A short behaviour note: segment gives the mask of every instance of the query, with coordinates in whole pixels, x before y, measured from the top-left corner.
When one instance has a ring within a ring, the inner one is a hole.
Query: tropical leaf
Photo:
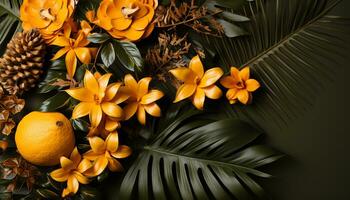
[[[0,0],[0,50],[0,54],[1,56],[4,52],[6,48],[6,44],[11,40],[14,34],[22,30],[20,21],[19,20],[19,9],[22,2],[22,0]]]
[[[350,31],[350,20],[326,15],[339,1],[335,0],[268,0],[255,0],[236,13],[246,16],[251,19],[244,29],[248,31],[251,35],[234,39],[228,39],[207,38],[206,48],[216,51],[220,61],[228,72],[230,66],[251,66],[253,77],[261,82],[263,88],[254,96],[254,104],[243,108],[236,105],[224,110],[231,110],[231,115],[248,118],[264,127],[268,127],[286,124],[289,119],[294,119],[302,112],[313,104],[320,90],[331,78],[334,71],[331,67],[338,65],[344,57],[344,52],[349,51]]]
[[[211,118],[202,117],[194,118],[199,113],[186,110],[185,114],[178,115],[177,112],[171,112],[170,116],[166,116],[167,122],[163,121],[166,125],[162,131],[146,146],[125,175],[120,191],[121,199],[237,199],[241,200],[252,199],[262,199],[266,197],[263,190],[249,175],[253,175],[266,178],[271,176],[255,169],[261,166],[268,164],[280,158],[279,153],[265,146],[257,145],[248,146],[261,134],[246,123],[235,119],[215,120]]]

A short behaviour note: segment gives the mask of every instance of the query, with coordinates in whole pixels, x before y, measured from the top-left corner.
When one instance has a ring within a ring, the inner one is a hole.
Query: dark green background
[[[350,111],[350,87],[350,70],[349,61],[339,66],[333,66],[337,72],[334,76],[334,81],[327,85],[316,100],[314,106],[306,112],[301,114],[299,118],[289,123],[288,126],[281,129],[277,129],[266,130],[269,143],[289,156],[265,169],[276,177],[272,179],[259,181],[274,200],[350,200]],[[350,17],[350,0],[345,0],[335,8],[331,14]],[[350,52],[348,52],[349,58],[346,60],[350,61]]]

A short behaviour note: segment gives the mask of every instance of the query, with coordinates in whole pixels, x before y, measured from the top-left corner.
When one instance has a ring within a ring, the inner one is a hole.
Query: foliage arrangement
[[[281,158],[282,154],[270,147],[260,143],[264,128],[271,126],[282,126],[306,109],[332,73],[329,64],[340,60],[350,38],[349,19],[326,15],[340,1],[336,0],[158,0],[0,0],[0,108],[0,199],[106,199],[103,189],[110,184],[117,192],[112,199],[264,199],[268,197],[260,185],[254,181],[254,177],[270,178],[260,168]]]

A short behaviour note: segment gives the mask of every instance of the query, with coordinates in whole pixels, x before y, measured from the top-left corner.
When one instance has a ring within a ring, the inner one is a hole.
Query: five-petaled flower
[[[244,104],[249,104],[252,100],[252,95],[251,93],[257,90],[260,86],[259,82],[258,81],[254,79],[250,79],[250,68],[246,67],[241,70],[239,70],[235,67],[231,67],[231,75],[226,77],[222,78],[220,82],[225,88],[229,89],[226,94],[227,99],[229,100],[231,104],[233,104],[237,102],[237,100]]]
[[[108,85],[110,78],[112,74],[106,74],[102,76],[95,72],[95,76],[89,71],[87,70],[84,77],[84,87],[79,88],[75,88],[66,90],[69,95],[78,100],[81,101],[73,110],[72,119],[76,119],[89,115],[90,121],[92,127],[98,127],[105,114],[106,115],[113,118],[119,119],[123,119],[123,111],[121,107],[116,104],[121,101],[117,98],[117,93],[122,83],[113,83]],[[108,123],[119,123],[114,121],[108,121]]]
[[[88,35],[92,29],[86,21],[81,21],[81,30],[76,34],[76,38],[71,38],[72,32],[72,27],[68,24],[64,26],[64,34],[57,37],[52,44],[57,46],[64,47],[58,51],[52,59],[52,60],[56,60],[66,54],[65,60],[66,68],[67,68],[67,72],[70,78],[73,78],[77,67],[77,63],[78,59],[85,64],[89,64],[91,61],[92,54],[95,49],[86,47],[90,43],[87,39]]]
[[[189,68],[183,67],[177,68],[170,71],[175,77],[183,83],[178,89],[174,103],[181,101],[188,98],[191,98],[193,105],[198,109],[202,110],[204,106],[205,97],[212,99],[218,99],[222,96],[222,92],[219,87],[214,84],[222,77],[223,73],[222,69],[218,67],[209,69],[205,73],[204,70],[203,65],[198,55],[190,60]]]
[[[101,27],[107,31],[115,38],[123,40],[136,41],[148,37],[152,32],[155,26],[152,20],[155,14],[155,10],[158,5],[158,0],[102,0],[102,1],[97,11],[96,17],[94,11],[90,11],[86,13],[87,18],[92,22],[96,24]]]
[[[143,78],[138,82],[134,79],[132,75],[127,74],[124,79],[125,86],[121,87],[121,93],[127,94],[129,97],[126,102],[127,104],[124,109],[125,115],[125,120],[129,119],[137,113],[137,119],[142,125],[146,125],[146,112],[154,117],[161,117],[161,111],[160,107],[155,102],[160,99],[164,96],[163,92],[153,89],[149,91],[149,85],[152,79],[153,78],[147,77]]]
[[[88,170],[92,167],[92,166],[91,162],[87,159],[82,159],[81,155],[79,153],[77,148],[75,148],[71,154],[69,159],[63,156],[60,159],[61,168],[54,171],[50,173],[50,175],[55,181],[62,182],[67,182],[67,188],[64,189],[62,193],[62,197],[65,197],[69,195],[77,193],[79,189],[79,183],[84,184],[89,184],[89,179],[83,174]]]
[[[21,6],[20,11],[20,16],[22,23],[23,29],[26,31],[33,29],[38,29],[47,43],[51,44],[55,40],[57,36],[61,31],[62,27],[67,23],[70,23],[70,18],[73,13],[75,5],[74,6],[75,0],[24,0]]]
[[[100,174],[108,167],[110,171],[115,172],[124,170],[121,164],[117,159],[121,159],[126,158],[130,156],[132,151],[128,146],[123,145],[119,145],[119,137],[117,132],[110,133],[105,141],[98,137],[90,137],[89,142],[92,149],[88,151],[82,156],[89,160],[93,161],[93,167],[86,172],[85,174],[90,177],[94,177]]]

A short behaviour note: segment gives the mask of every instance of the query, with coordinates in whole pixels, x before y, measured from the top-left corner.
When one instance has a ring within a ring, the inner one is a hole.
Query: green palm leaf
[[[0,50],[0,54],[1,56],[4,52],[6,48],[6,44],[10,41],[15,33],[21,31],[21,24],[19,20],[19,9],[22,2],[22,0],[0,0]]]
[[[296,117],[313,103],[320,89],[330,80],[334,71],[331,67],[340,62],[349,48],[350,34],[350,20],[326,15],[339,1],[335,0],[256,0],[251,2],[241,10],[237,12],[250,18],[251,22],[247,24],[245,28],[251,35],[234,39],[224,39],[206,38],[209,50],[215,49],[227,72],[230,66],[248,66],[252,67],[253,77],[261,81],[263,88],[255,96],[253,105],[247,107],[231,106],[231,115],[246,117],[264,127],[269,127],[282,124]]]
[[[263,177],[269,177],[269,175],[255,169],[272,162],[280,158],[280,155],[275,151],[265,146],[258,145],[252,146],[247,146],[251,143],[261,134],[247,124],[243,122],[233,119],[219,120],[203,117],[195,117],[198,113],[187,110],[184,114],[177,114],[172,113],[165,117],[161,124],[166,125],[162,131],[145,147],[128,171],[124,178],[120,191],[121,199],[214,199],[238,199],[242,200],[249,199],[263,199],[265,196],[263,189],[247,174]]]

